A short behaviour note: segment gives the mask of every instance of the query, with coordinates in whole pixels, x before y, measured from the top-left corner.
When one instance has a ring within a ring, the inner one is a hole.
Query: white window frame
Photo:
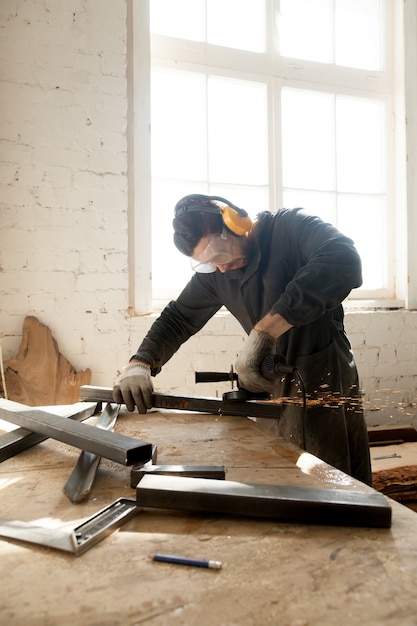
[[[136,315],[148,314],[162,305],[152,299],[151,234],[150,107],[150,82],[151,48],[158,49],[159,63],[180,69],[188,66],[187,57],[192,53],[193,64],[209,64],[209,69],[218,74],[223,62],[223,48],[185,41],[178,61],[178,42],[155,36],[151,37],[149,31],[149,0],[128,0],[128,33],[129,131],[129,269],[130,275],[129,312]],[[417,9],[413,0],[385,0],[392,11],[388,18],[394,22],[395,39],[404,40],[405,59],[401,50],[397,50],[394,69],[387,64],[386,72],[376,77],[370,72],[363,72],[363,91],[386,98],[389,72],[393,72],[396,79],[395,123],[395,133],[390,133],[394,138],[390,146],[395,164],[393,180],[390,184],[390,195],[395,208],[391,215],[393,257],[396,266],[393,274],[394,292],[389,299],[370,300],[367,293],[353,294],[350,306],[364,308],[372,307],[391,308],[396,307],[417,308],[417,249],[415,243],[417,231],[417,97],[415,87],[415,73],[417,65],[417,45],[415,36],[417,19]],[[311,85],[311,78],[316,72],[318,85],[328,81],[338,85],[342,93],[358,93],[357,70],[352,84],[351,69],[287,59],[282,59],[283,66],[273,80],[277,91],[284,79],[294,86]],[[255,55],[241,51],[229,51],[228,60],[232,62],[231,71],[243,77],[262,70],[266,74],[272,74],[271,61],[267,55]],[[270,206],[279,208],[282,194],[282,182],[275,175],[270,177]],[[270,167],[276,172],[280,165],[270,159]],[[272,12],[275,0],[268,0],[268,8]],[[280,142],[278,128],[273,141]],[[245,62],[245,74],[241,70],[243,58]],[[223,69],[220,73],[227,73],[230,69]],[[369,90],[370,80],[374,86]],[[274,150],[278,156],[281,150]]]

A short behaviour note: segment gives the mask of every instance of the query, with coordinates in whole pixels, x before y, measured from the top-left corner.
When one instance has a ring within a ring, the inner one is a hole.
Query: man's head
[[[173,221],[174,231],[174,242],[179,251],[188,256],[193,258],[195,271],[208,272],[214,271],[218,268],[222,272],[246,265],[247,232],[251,229],[252,223],[246,212],[220,196],[208,196],[197,194],[192,194],[181,199],[175,207],[175,216]]]

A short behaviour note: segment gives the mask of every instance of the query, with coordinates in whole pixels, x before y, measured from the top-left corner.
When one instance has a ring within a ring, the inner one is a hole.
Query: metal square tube
[[[391,527],[391,509],[384,495],[375,491],[354,491],[338,489],[311,488],[283,485],[256,484],[207,479],[176,477],[149,474],[143,477],[136,488],[138,507],[146,507],[183,510],[206,513],[219,513],[229,515],[239,515],[260,518],[270,518],[284,521],[351,526]]]
[[[172,409],[186,411],[210,413],[217,415],[230,415],[246,417],[259,417],[275,419],[281,417],[283,404],[275,402],[248,400],[245,401],[241,400],[233,401],[217,398],[193,396],[180,396],[168,394],[152,393],[152,406],[155,408]],[[104,387],[95,387],[86,385],[80,387],[79,396],[80,400],[113,402],[112,389]]]
[[[150,474],[202,478],[207,478],[221,480],[225,480],[225,470],[224,466],[208,466],[186,465],[162,465],[146,464],[142,466],[133,467],[131,471],[131,487],[135,488],[141,479],[146,475]]]
[[[10,432],[0,435],[0,462],[4,461],[29,448],[49,438],[42,434],[28,431],[26,428],[18,428]],[[85,407],[81,407],[79,402],[74,407],[74,413],[66,416],[65,419],[71,419],[79,421],[86,419],[95,413],[97,409],[97,403],[85,403]],[[30,414],[33,409],[27,406],[27,414]]]
[[[98,455],[124,465],[131,465],[136,463],[145,462],[152,458],[152,444],[123,435],[103,430],[87,424],[76,422],[39,410],[31,411],[30,415],[18,410],[6,410],[0,406],[0,418],[35,432]]]

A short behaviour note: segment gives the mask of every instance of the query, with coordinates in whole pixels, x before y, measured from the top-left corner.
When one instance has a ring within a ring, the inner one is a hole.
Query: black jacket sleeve
[[[293,212],[285,230],[286,236],[285,244],[288,256],[297,259],[297,266],[292,268],[293,274],[282,294],[272,307],[272,310],[280,314],[291,324],[295,326],[303,325],[313,322],[326,312],[335,308],[346,298],[352,289],[360,286],[362,282],[361,260],[352,240],[338,231],[335,227],[315,217]]]
[[[152,375],[158,374],[163,366],[173,355],[183,343],[200,330],[213,315],[221,308],[222,304],[219,300],[216,293],[210,286],[210,281],[207,276],[200,274],[195,274],[175,301],[171,301],[164,309],[151,327],[134,356],[150,364]]]

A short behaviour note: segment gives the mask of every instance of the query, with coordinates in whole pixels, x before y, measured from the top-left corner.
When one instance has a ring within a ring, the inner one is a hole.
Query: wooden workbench
[[[389,625],[417,625],[417,514],[392,500],[393,520],[391,529],[335,527],[163,511],[143,511],[89,551],[78,557],[46,547],[0,539],[0,624],[10,626],[110,626],[156,625],[242,626]],[[121,413],[115,430],[158,445],[158,464],[224,465],[230,480],[365,490],[369,488],[308,455],[302,455],[296,448],[264,430],[246,418],[163,411],[142,415]],[[0,517],[28,521],[56,527],[75,526],[120,497],[135,498],[135,491],[130,486],[130,468],[102,460],[89,500],[73,505],[61,491],[79,455],[79,450],[52,440],[48,440],[0,464]],[[223,561],[223,568],[218,571],[151,562],[149,555],[155,551]],[[87,421],[94,425],[96,416]]]

